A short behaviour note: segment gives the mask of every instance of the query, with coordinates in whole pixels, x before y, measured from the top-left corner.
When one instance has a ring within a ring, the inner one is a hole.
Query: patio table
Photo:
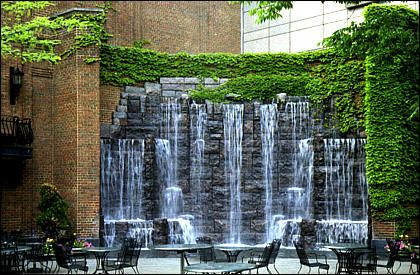
[[[95,270],[93,274],[95,274],[99,271],[103,271],[106,273],[104,269],[104,261],[107,255],[111,252],[119,251],[122,248],[116,247],[91,247],[87,248],[83,248],[79,250],[75,250],[76,253],[82,251],[86,251],[86,252],[94,254],[96,261],[96,266]]]
[[[180,254],[180,274],[184,274],[184,265],[185,267],[184,260],[185,252],[192,252],[197,250],[198,249],[202,249],[211,248],[212,246],[213,245],[205,244],[167,244],[165,245],[157,245],[152,247],[151,249],[163,251],[174,251]]]
[[[222,251],[227,255],[228,261],[229,262],[236,262],[238,255],[243,251],[253,249],[254,247],[249,245],[243,244],[221,244],[219,245],[214,245],[214,248],[218,250]]]
[[[346,243],[341,243],[343,244],[338,244],[323,246],[333,251],[335,254],[337,258],[336,274],[339,274],[343,272],[350,273],[352,272],[349,268],[349,263],[351,260],[352,254],[355,249],[368,249],[367,245],[358,244]]]
[[[185,266],[185,271],[197,273],[237,273],[255,268],[255,264],[244,263],[224,262],[211,262],[209,263],[193,264],[186,267]]]

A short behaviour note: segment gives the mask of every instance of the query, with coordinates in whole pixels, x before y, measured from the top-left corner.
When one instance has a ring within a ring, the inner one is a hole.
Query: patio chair
[[[398,258],[398,250],[396,250],[394,245],[396,245],[389,239],[387,239],[386,242],[387,243],[390,250],[390,251],[387,255],[387,260],[386,264],[384,264],[376,263],[376,267],[383,268],[385,268],[387,272],[387,274],[394,274],[393,269],[395,262]],[[376,251],[380,251],[377,245],[373,246],[375,247]],[[377,256],[381,253],[377,253],[377,255],[376,260],[381,259]],[[381,245],[383,250],[385,250],[385,249],[383,245]]]
[[[87,274],[88,268],[87,264],[86,255],[80,255],[77,257],[71,255],[71,254],[67,253],[63,245],[58,244],[54,244],[53,247],[55,257],[58,268],[59,268],[57,272],[59,272],[60,268],[63,268],[68,270],[67,274],[71,274],[74,270],[77,273],[78,270],[82,270],[86,274]]]
[[[25,253],[24,252],[22,253],[17,250],[17,247],[15,243],[14,245],[10,245],[7,249],[10,249],[10,251],[6,253],[1,253],[1,269],[2,273],[9,274],[9,273],[14,274],[20,274],[24,272]]]
[[[414,256],[411,260],[409,271],[410,272],[413,274],[420,274],[420,266],[419,268],[420,263],[420,259],[417,255],[415,258]]]
[[[142,244],[135,239],[130,239],[126,244],[126,248],[125,254],[123,258],[122,265],[123,269],[126,268],[132,268],[135,274],[140,274],[138,270],[138,261],[140,256]]]
[[[274,247],[278,245],[279,244],[278,240],[274,240],[274,241],[266,245],[262,253],[260,254],[251,254],[248,263],[256,265],[255,266],[255,267],[251,269],[256,269],[258,275],[258,272],[259,268],[266,267],[267,270],[269,274],[272,274],[268,267],[270,260]]]
[[[215,247],[209,247],[211,248],[199,249],[197,251],[200,261],[200,263],[215,262],[227,262],[228,260],[225,254],[218,254],[214,248]],[[203,236],[201,237],[196,238],[196,243],[207,244],[212,245],[212,241],[209,237]]]
[[[106,274],[107,273],[114,270],[115,274],[117,270],[118,271],[123,274],[123,270],[124,268],[123,263],[125,260],[126,254],[128,250],[128,246],[124,245],[122,245],[120,250],[117,254],[116,258],[114,258],[106,257],[104,261],[103,262],[103,268]]]
[[[348,267],[348,271],[353,274],[354,273],[360,274],[365,272],[370,273],[377,273],[376,269],[377,265],[377,260],[375,250],[375,248],[356,248],[352,250],[350,260]]]
[[[141,250],[141,243],[136,240],[138,239],[132,238],[124,238],[120,251],[117,253],[116,257],[109,256],[105,259],[104,264],[104,268],[107,272],[110,271],[119,271],[123,272],[124,268],[132,268],[135,274],[140,274],[138,270],[138,261],[140,256]]]
[[[278,270],[276,269],[275,262],[278,255],[281,244],[281,239],[274,239],[273,241],[274,247],[273,245],[273,250],[269,259],[269,266],[271,263],[273,267],[277,273],[278,274],[280,274]],[[268,265],[267,268],[268,270]]]
[[[298,275],[304,265],[309,267],[309,272],[307,273],[310,273],[312,267],[318,267],[318,272],[319,274],[319,269],[324,269],[328,272],[329,268],[329,264],[327,263],[327,259],[325,255],[318,255],[314,253],[307,253],[303,245],[295,241],[294,240],[294,244],[300,263],[300,268],[298,272]],[[322,256],[325,257],[325,263],[322,263],[318,261],[318,256]],[[314,256],[315,258],[315,262],[311,262],[309,258],[309,256]]]
[[[32,249],[27,252],[26,254],[26,258],[25,269],[26,273],[47,273],[50,269],[48,265],[48,263],[50,259],[50,255],[44,253],[44,248],[43,250],[44,243],[42,239],[43,238],[34,238],[32,239],[27,241],[26,245],[30,245]]]

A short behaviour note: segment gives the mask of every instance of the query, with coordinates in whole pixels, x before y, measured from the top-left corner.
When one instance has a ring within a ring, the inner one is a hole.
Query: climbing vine
[[[419,59],[418,12],[401,5],[370,5],[365,10],[365,21],[359,25],[353,24],[348,28],[338,31],[331,37],[325,41],[325,45],[334,47],[337,53],[343,56],[358,58],[364,60],[365,72],[364,110],[366,131],[368,138],[368,142],[366,146],[366,166],[369,185],[370,204],[373,216],[380,220],[397,222],[397,235],[402,234],[410,228],[412,219],[419,216],[418,206],[419,202],[419,158],[418,113],[413,115],[411,107],[417,102],[418,107]]]

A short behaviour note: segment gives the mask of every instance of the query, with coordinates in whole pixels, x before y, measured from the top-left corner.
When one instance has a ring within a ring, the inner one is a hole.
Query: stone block
[[[184,84],[185,82],[185,78],[183,77],[161,77],[159,82],[162,84]]]
[[[172,90],[163,90],[162,93],[162,97],[175,97],[176,93],[176,91]]]
[[[187,77],[184,79],[184,83],[187,84],[198,84],[200,83],[200,79],[199,79],[195,77]]]
[[[144,86],[146,95],[151,96],[159,96],[160,94],[161,88],[161,84],[157,83],[147,82],[145,82]]]
[[[145,93],[145,88],[133,86],[125,86],[124,91],[126,93],[130,96],[135,96],[144,95]]]

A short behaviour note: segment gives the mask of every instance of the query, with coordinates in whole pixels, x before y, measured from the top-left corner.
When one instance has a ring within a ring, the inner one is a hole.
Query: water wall
[[[196,103],[188,98],[185,90],[195,87],[199,82],[194,78],[161,78],[160,83],[146,83],[144,88],[126,87],[121,96],[120,104],[114,114],[113,125],[103,126],[101,133],[101,199],[104,222],[103,238],[107,244],[120,240],[125,236],[137,236],[146,245],[161,243],[194,243],[197,236],[207,236],[217,243],[263,243],[276,238],[282,239],[282,246],[293,246],[293,241],[303,237],[312,244],[334,243],[346,239],[362,242],[367,239],[367,185],[364,167],[364,137],[341,137],[322,127],[322,122],[315,122],[312,116],[313,111],[308,97],[286,97],[285,101],[218,104],[207,102]],[[205,86],[214,87],[222,83],[206,79]]]

